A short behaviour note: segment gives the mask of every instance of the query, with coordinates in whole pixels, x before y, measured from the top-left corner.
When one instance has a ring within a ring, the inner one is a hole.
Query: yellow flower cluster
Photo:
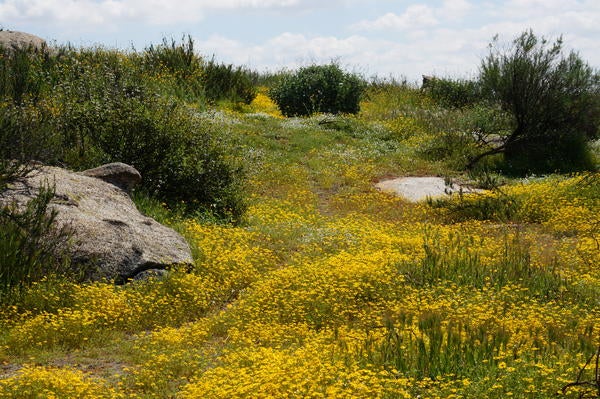
[[[77,348],[87,346],[92,341],[96,344],[104,342],[118,332],[128,333],[162,326],[176,324],[192,317],[204,314],[213,304],[217,287],[212,280],[193,274],[175,273],[169,279],[131,287],[116,287],[111,284],[100,283],[76,287],[74,294],[74,306],[67,308],[62,308],[53,313],[43,312],[32,316],[13,326],[8,332],[6,338],[6,346],[10,352],[20,353],[32,348],[45,348],[62,347]]]
[[[118,394],[115,390],[103,383],[97,381],[84,375],[81,371],[65,368],[53,368],[30,366],[25,366],[13,376],[5,379],[0,379],[0,397],[5,398],[18,398],[75,399],[114,398],[125,398],[125,396]]]
[[[406,379],[398,378],[386,369],[373,370],[362,367],[355,362],[336,357],[337,346],[326,339],[318,337],[299,348],[291,350],[267,348],[248,348],[244,351],[226,354],[222,360],[223,364],[208,371],[183,388],[181,398],[260,398],[277,397],[300,398],[378,398],[388,397],[411,398],[410,394],[405,390]]]
[[[415,136],[420,136],[424,133],[423,128],[419,125],[415,119],[410,117],[404,116],[398,116],[394,118],[384,121],[383,124],[386,129],[394,134],[396,138],[403,140]]]
[[[264,88],[259,88],[258,92],[256,96],[250,105],[250,108],[253,112],[262,113],[282,120],[283,116],[275,103],[271,99],[267,94],[267,90],[263,87]]]
[[[186,225],[187,235],[202,252],[201,258],[197,263],[197,272],[209,279],[214,289],[219,290],[226,299],[231,299],[237,297],[238,293],[260,278],[263,273],[276,267],[278,260],[272,251],[265,245],[270,239],[256,232],[252,232],[242,228],[236,228],[213,225],[202,225],[194,221],[189,221]]]

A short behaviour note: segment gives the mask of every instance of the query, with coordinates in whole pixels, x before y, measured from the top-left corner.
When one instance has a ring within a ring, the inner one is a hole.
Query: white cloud
[[[393,75],[398,77],[405,76],[412,80],[416,80],[423,74],[453,75],[460,76],[471,72],[477,67],[478,57],[471,43],[459,37],[458,33],[440,30],[436,34],[423,37],[419,40],[408,42],[396,42],[391,40],[369,38],[357,35],[341,38],[330,36],[320,36],[310,37],[300,34],[284,33],[261,43],[251,45],[217,35],[196,42],[199,50],[204,54],[210,56],[214,54],[218,60],[238,64],[243,64],[258,70],[277,70],[283,68],[293,68],[313,63],[327,63],[335,59],[346,67],[368,75],[375,74],[382,76]],[[448,37],[454,44],[449,46],[443,39]],[[478,47],[485,47],[486,41],[477,42]]]
[[[473,9],[473,5],[469,1],[465,0],[444,0],[441,8],[436,10],[436,14],[441,18],[453,20],[459,20],[463,18],[467,13]]]
[[[267,40],[260,44],[250,45],[218,35],[212,36],[205,40],[197,40],[196,43],[199,50],[206,55],[215,55],[219,59],[238,64],[245,64],[257,69],[274,68],[292,68],[312,62],[326,63],[337,58],[354,61],[361,49],[368,48],[371,43],[365,38],[358,36],[352,36],[341,39],[331,36],[307,37],[301,34],[294,34],[288,32]]]
[[[537,34],[553,39],[563,33],[565,45],[580,51],[582,58],[596,67],[600,66],[600,54],[597,50],[597,39],[600,35],[600,0],[506,0],[502,1],[438,0],[429,3],[412,0],[401,12],[395,13],[392,4],[377,18],[361,21],[362,8],[378,2],[378,7],[387,2],[372,0],[58,0],[0,0],[0,24],[7,28],[28,27],[35,33],[39,29],[49,39],[60,33],[62,39],[74,40],[84,32],[89,32],[85,38],[91,41],[108,31],[104,37],[115,42],[128,40],[137,33],[138,46],[144,47],[159,34],[173,35],[185,30],[196,36],[196,47],[207,56],[216,55],[216,60],[247,65],[259,69],[291,68],[313,62],[321,63],[339,59],[341,63],[370,73],[404,75],[415,81],[422,74],[465,76],[476,71],[481,58],[487,54],[486,45],[496,33],[506,43],[529,27]],[[341,35],[345,31],[340,21],[347,20],[354,14],[353,34]],[[247,10],[261,10],[261,25],[252,24],[258,14]],[[203,19],[210,21],[210,28],[194,30],[194,27],[209,25],[197,23]],[[277,19],[271,27],[264,15]]]
[[[135,21],[157,25],[165,25],[183,22],[193,22],[200,21],[208,10],[217,10],[286,8],[298,6],[301,0],[221,0],[217,1],[207,0],[99,0],[6,0],[0,3],[0,23],[37,20],[41,23],[69,23],[88,28],[105,24],[112,25],[127,21]]]
[[[387,35],[396,31],[401,31],[404,51],[413,51],[420,55],[421,60],[410,66],[405,73],[411,76],[418,76],[418,70],[433,72],[440,74],[468,74],[476,69],[481,58],[487,54],[486,44],[498,33],[502,42],[509,42],[523,31],[531,29],[537,34],[552,40],[563,34],[566,49],[575,49],[579,51],[583,59],[596,66],[600,66],[600,54],[597,50],[597,42],[594,38],[600,37],[600,0],[508,0],[501,2],[471,2],[467,0],[443,0],[437,7],[420,5],[409,6],[400,14],[389,13],[372,20],[364,20],[352,26],[356,30]],[[390,43],[391,48],[378,54],[383,69],[390,70],[390,66],[383,66],[392,54],[396,54],[399,60],[407,55],[393,50],[401,47],[396,43]]]
[[[399,30],[404,30],[428,27],[434,26],[438,24],[438,20],[435,15],[434,9],[425,5],[411,5],[402,14],[398,15],[394,13],[388,13],[372,21],[366,20],[360,22],[353,26],[357,29],[368,30],[386,30],[390,29]]]
[[[354,29],[361,30],[401,30],[406,31],[418,29],[430,28],[439,25],[444,21],[454,21],[461,20],[473,7],[468,0],[443,0],[441,6],[437,7],[433,7],[422,4],[414,4],[407,7],[402,14],[388,13],[373,20],[363,20],[353,26]]]

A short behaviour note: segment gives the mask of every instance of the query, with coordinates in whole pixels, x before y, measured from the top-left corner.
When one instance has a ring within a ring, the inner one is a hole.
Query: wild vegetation
[[[513,47],[506,51],[494,49],[482,64],[480,76],[482,91],[513,116],[513,126],[509,135],[502,138],[501,144],[479,155],[472,162],[486,155],[500,152],[504,154],[505,170],[515,173],[537,173],[551,171],[570,172],[594,168],[587,149],[588,141],[599,137],[598,124],[600,111],[598,74],[574,52],[564,56],[561,38],[552,44],[537,37],[529,30],[514,40]]]
[[[0,314],[0,397],[115,398],[246,398],[251,397],[510,398],[598,397],[598,375],[594,365],[600,344],[600,218],[600,187],[597,170],[519,178],[502,175],[503,154],[486,156],[470,171],[465,167],[482,152],[482,134],[511,135],[515,117],[505,106],[479,94],[478,84],[451,80],[427,91],[394,81],[374,80],[366,85],[358,114],[318,114],[286,118],[269,95],[270,87],[253,87],[255,96],[249,103],[240,93],[210,100],[204,93],[210,62],[188,56],[194,44],[186,40],[148,48],[140,53],[66,48],[52,56],[30,54],[28,69],[46,72],[25,75],[27,84],[6,83],[0,108],[3,123],[2,173],[4,185],[21,173],[14,161],[32,159],[82,168],[113,159],[133,163],[152,179],[134,195],[139,209],[183,233],[193,248],[195,265],[192,271],[173,270],[167,278],[116,286],[107,282],[82,283],[51,267],[8,293]],[[385,176],[436,175],[488,188],[486,192],[415,203],[375,190],[373,182]],[[17,235],[0,236],[3,245],[16,237],[42,237],[26,226]],[[597,169],[600,146],[589,141],[584,148]],[[236,81],[243,68],[219,68],[219,81],[223,71]],[[17,265],[7,258],[0,257],[11,270]],[[3,57],[3,66],[16,62]],[[277,76],[262,80],[277,83]]]
[[[285,116],[305,116],[317,113],[343,113],[356,114],[359,110],[359,103],[365,83],[357,76],[343,71],[337,64],[326,65],[314,65],[302,68],[293,74],[282,76],[279,83],[269,91],[269,95]]]

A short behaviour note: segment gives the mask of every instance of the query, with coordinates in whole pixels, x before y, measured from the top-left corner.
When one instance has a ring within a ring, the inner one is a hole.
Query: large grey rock
[[[15,47],[26,48],[30,46],[37,50],[43,50],[46,46],[46,41],[40,37],[30,34],[22,32],[6,30],[2,30],[0,33],[0,45],[7,49],[11,49]]]
[[[37,192],[40,186],[48,183],[55,186],[55,197],[49,205],[58,212],[57,220],[58,226],[67,226],[73,233],[71,253],[74,263],[86,266],[86,277],[93,280],[106,279],[123,282],[147,270],[154,269],[165,269],[174,264],[185,265],[192,265],[193,261],[189,247],[183,237],[173,230],[140,213],[127,193],[117,186],[95,177],[85,176],[90,172],[76,173],[59,168],[44,166],[11,185],[2,195],[1,202],[14,202],[19,206],[26,204]]]
[[[133,188],[140,183],[142,179],[140,173],[133,167],[124,163],[117,162],[103,165],[99,167],[91,169],[81,172],[82,175],[98,178],[114,185],[128,192]]]
[[[468,193],[481,192],[481,190],[475,189],[468,186],[450,182],[449,185],[443,177],[427,176],[429,177],[404,177],[380,181],[374,186],[382,191],[396,194],[412,202],[416,202],[426,200],[427,198],[446,197],[456,193]]]

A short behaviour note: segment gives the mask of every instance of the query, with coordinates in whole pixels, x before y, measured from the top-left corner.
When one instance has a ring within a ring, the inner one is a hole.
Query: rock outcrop
[[[85,266],[86,277],[93,280],[108,279],[120,283],[131,279],[148,270],[163,270],[174,264],[191,265],[193,261],[188,244],[180,234],[139,213],[127,192],[141,178],[135,169],[125,164],[111,164],[79,173],[75,173],[61,168],[44,166],[15,182],[2,195],[2,202],[7,203],[14,203],[18,206],[24,206],[38,191],[40,186],[46,185],[55,186],[55,196],[48,206],[58,212],[56,221],[59,226],[67,226],[72,233],[72,245],[69,250],[75,264]]]
[[[112,184],[128,192],[133,188],[140,183],[142,179],[140,174],[136,169],[129,165],[118,162],[103,165],[99,167],[80,172],[83,175],[100,179]]]
[[[31,47],[37,50],[43,50],[46,46],[46,41],[40,37],[30,34],[22,32],[7,30],[0,30],[0,46],[10,50],[11,49],[16,47],[25,48]]]
[[[428,176],[430,177],[404,177],[380,181],[374,186],[382,191],[399,195],[409,201],[414,202],[422,201],[428,198],[447,197],[455,193],[468,193],[481,192],[481,190],[475,189],[465,185],[461,185],[457,183],[446,182],[444,178],[440,177]]]

